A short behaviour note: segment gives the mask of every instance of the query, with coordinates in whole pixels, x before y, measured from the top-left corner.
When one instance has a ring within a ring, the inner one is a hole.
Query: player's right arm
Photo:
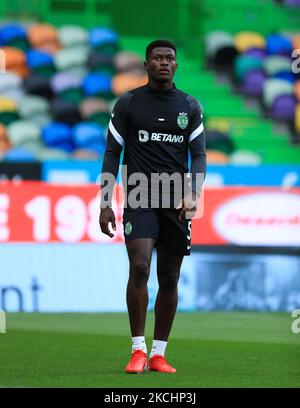
[[[107,134],[106,148],[103,161],[101,176],[101,196],[99,221],[100,227],[102,232],[110,237],[114,236],[109,229],[109,223],[111,223],[113,230],[116,230],[115,216],[112,207],[112,195],[115,182],[118,173],[121,153],[125,140],[125,136],[127,131],[128,119],[128,106],[130,98],[130,94],[128,93],[120,97],[113,108]]]

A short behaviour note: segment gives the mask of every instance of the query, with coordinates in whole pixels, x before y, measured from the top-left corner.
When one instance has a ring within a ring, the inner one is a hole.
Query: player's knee
[[[146,286],[148,281],[150,270],[150,266],[148,262],[146,261],[140,261],[133,263],[131,266],[131,279],[133,283],[136,287],[141,287]]]
[[[162,290],[173,290],[177,287],[179,279],[179,273],[177,272],[170,272],[159,277],[158,280],[159,284],[159,288]]]

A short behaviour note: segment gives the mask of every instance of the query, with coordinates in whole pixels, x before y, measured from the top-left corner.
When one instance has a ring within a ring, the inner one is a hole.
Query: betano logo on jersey
[[[162,133],[158,133],[152,132],[150,136],[148,131],[144,130],[139,130],[138,133],[139,137],[139,141],[144,143],[145,142],[149,141],[149,139],[152,141],[172,142],[175,143],[181,143],[185,140],[183,135],[175,135]]]

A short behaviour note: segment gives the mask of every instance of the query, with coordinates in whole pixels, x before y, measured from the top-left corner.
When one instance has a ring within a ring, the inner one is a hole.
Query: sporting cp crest
[[[127,222],[125,226],[125,234],[128,235],[130,234],[132,230],[132,226],[131,222]]]
[[[188,120],[187,113],[183,112],[179,113],[179,114],[177,118],[177,122],[178,126],[182,129],[185,129],[188,125]]]

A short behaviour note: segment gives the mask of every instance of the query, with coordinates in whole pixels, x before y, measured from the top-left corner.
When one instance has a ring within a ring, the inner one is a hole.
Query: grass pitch
[[[287,314],[243,313],[211,313],[177,313],[167,348],[167,360],[178,369],[176,374],[164,374],[152,372],[138,375],[129,375],[124,373],[124,368],[129,359],[131,351],[131,339],[127,314],[118,313],[102,314],[7,314],[7,334],[0,334],[0,387],[133,387],[300,387],[300,336],[291,332],[292,318]],[[153,313],[148,313],[146,336],[148,353],[151,349],[154,318]]]

